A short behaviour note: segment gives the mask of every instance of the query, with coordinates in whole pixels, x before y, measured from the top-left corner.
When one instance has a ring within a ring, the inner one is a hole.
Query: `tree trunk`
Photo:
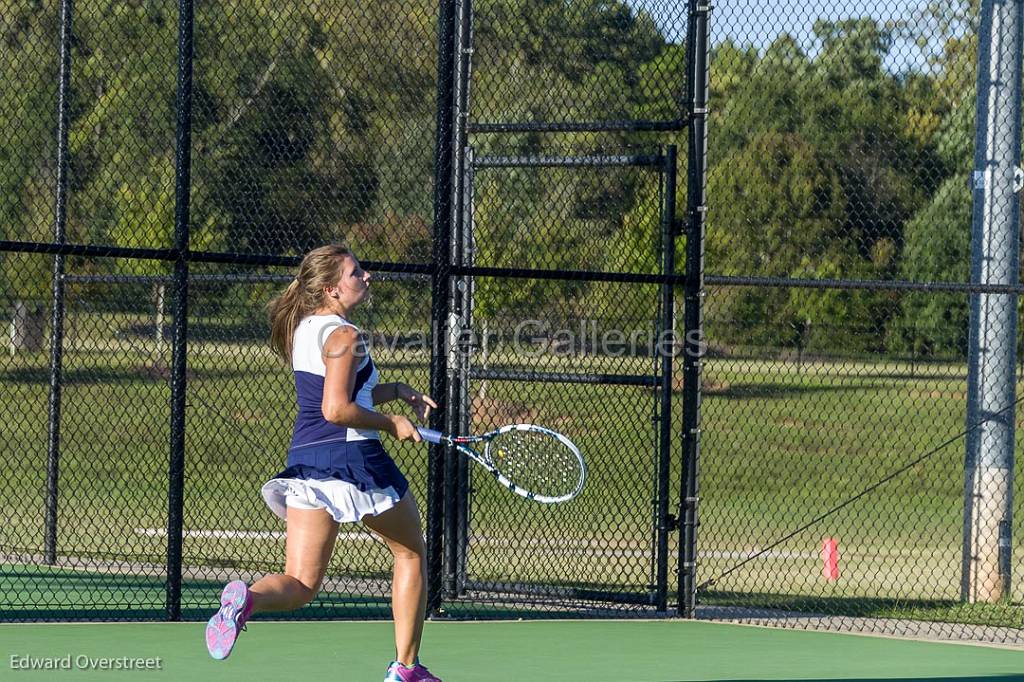
[[[15,301],[12,317],[10,323],[9,344],[10,354],[13,355],[19,351],[33,352],[42,350],[45,342],[46,318],[45,307],[36,302]]]

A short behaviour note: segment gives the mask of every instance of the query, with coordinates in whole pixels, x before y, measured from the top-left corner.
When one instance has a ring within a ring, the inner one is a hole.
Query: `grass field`
[[[857,361],[802,363],[708,357],[705,364],[700,491],[700,580],[715,578],[752,554],[964,429],[965,366]],[[482,429],[517,420],[547,424],[570,435],[587,457],[590,474],[584,495],[566,506],[542,507],[505,493],[484,477],[474,480],[469,571],[473,579],[582,585],[645,593],[653,580],[654,393],[643,388],[499,382],[473,385],[475,427]],[[873,493],[717,582],[705,596],[706,603],[779,604],[810,610],[829,609],[1021,626],[1023,590],[1015,587],[1013,604],[969,607],[958,605],[962,513],[963,443],[961,439]],[[78,320],[66,342],[62,412],[58,549],[61,555],[116,562],[164,564],[170,388],[156,364],[169,364],[168,347],[116,332],[145,320],[112,315]],[[232,570],[245,577],[281,568],[283,523],[267,510],[258,494],[259,485],[282,466],[292,427],[293,379],[260,342],[190,341],[185,502],[184,565]],[[0,429],[9,457],[3,473],[0,552],[41,553],[44,534],[48,358],[42,353],[5,357],[0,363],[6,415]],[[651,372],[652,359],[557,356],[529,358],[497,352],[491,363],[553,371]],[[378,544],[355,536],[339,543],[329,573],[381,579],[388,570],[388,555]],[[424,352],[379,349],[374,352],[384,378],[427,388],[429,359]],[[424,507],[427,468],[425,446],[388,443]],[[3,589],[6,567],[0,573],[3,608],[47,607],[56,597],[43,589],[28,593]],[[818,550],[823,535],[840,540],[841,580],[824,582]],[[673,441],[670,509],[678,508],[681,443]],[[1014,536],[1014,569],[1024,549],[1019,523]],[[163,592],[148,590],[140,601],[162,605]],[[115,583],[103,599],[116,603],[120,593]],[[681,395],[673,396],[675,424],[681,412]],[[673,532],[670,545],[672,574],[678,537]]]

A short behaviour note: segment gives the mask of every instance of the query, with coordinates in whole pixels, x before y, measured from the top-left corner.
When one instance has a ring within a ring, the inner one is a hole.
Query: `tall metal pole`
[[[193,33],[194,15],[193,0],[179,0],[176,144],[175,169],[175,249],[177,256],[174,265],[173,285],[174,289],[172,341],[170,446],[168,494],[168,534],[166,608],[167,619],[174,621],[181,619],[182,545],[183,533],[183,488],[184,484],[188,298],[188,256],[190,222],[191,128],[193,63]]]
[[[965,492],[961,594],[966,602],[993,602],[1009,596],[1010,584],[1009,556],[1014,466],[1014,410],[1007,410],[1015,401],[1014,372],[1018,318],[1016,294],[985,294],[971,294],[970,313],[967,425],[969,430],[965,456]],[[1022,0],[982,0],[979,36],[971,258],[971,283],[1015,285],[1019,283],[1019,199],[1014,187],[1014,174],[1020,163],[1021,118]]]
[[[470,58],[471,0],[459,0],[457,7],[457,54],[454,79],[455,126],[451,142],[455,151],[453,174],[452,227],[449,256],[451,264],[462,265],[464,258],[465,224],[465,191],[466,137]],[[448,294],[451,298],[448,325],[448,388],[445,431],[451,433],[461,432],[465,410],[463,376],[467,350],[461,342],[466,322],[465,292],[468,286],[466,276],[450,279]],[[458,592],[459,530],[461,513],[466,506],[461,502],[467,492],[459,487],[459,471],[463,458],[449,449],[446,453],[445,474],[445,594],[454,596]]]
[[[49,393],[48,402],[48,442],[44,556],[45,564],[56,563],[58,523],[60,434],[64,316],[64,280],[65,256],[56,254],[53,262]],[[68,175],[68,132],[69,124],[72,27],[74,6],[72,0],[61,0],[60,64],[59,68],[57,176],[55,206],[54,242],[63,245],[66,241]]]
[[[430,394],[439,400],[439,408],[431,418],[431,428],[444,430],[447,422],[448,370],[448,333],[450,309],[451,250],[452,222],[454,209],[455,165],[456,108],[458,100],[456,87],[459,5],[458,0],[441,0],[439,9],[437,111],[435,155],[435,184],[432,256],[433,270],[431,285],[431,334],[432,346],[430,376]],[[426,535],[428,586],[427,613],[435,613],[440,609],[443,592],[443,551],[445,480],[445,447],[439,444],[429,446],[428,477],[427,531]]]
[[[657,530],[656,541],[656,569],[655,604],[658,612],[667,612],[669,535],[675,528],[676,519],[669,518],[669,486],[672,427],[672,390],[675,365],[675,335],[674,285],[670,283],[661,284],[661,318],[659,322],[659,337],[656,348],[659,355],[661,384],[660,391],[656,509]],[[669,145],[666,150],[662,176],[664,180],[664,193],[661,219],[662,273],[668,275],[675,274],[675,238],[677,231],[676,211],[677,149],[676,145]]]
[[[472,77],[472,56],[474,48],[474,11],[473,0],[463,0],[460,18],[461,28],[460,39],[461,81],[458,138],[462,166],[459,189],[461,201],[459,262],[463,265],[473,265],[474,234],[473,223],[474,191],[474,154],[469,144],[470,100]],[[454,522],[456,526],[454,559],[456,576],[454,594],[459,596],[464,590],[467,563],[469,510],[469,462],[465,457],[456,456],[456,471],[458,502]],[[469,434],[472,411],[470,392],[470,365],[473,349],[467,346],[463,348],[459,370],[459,431]],[[473,278],[467,275],[460,281],[461,312],[463,327],[467,332],[472,330]]]
[[[679,573],[679,614],[690,619],[695,615],[696,601],[698,501],[698,467],[700,452],[700,435],[701,371],[704,337],[702,313],[704,290],[704,274],[703,265],[706,206],[705,202],[707,138],[706,131],[708,84],[708,16],[711,8],[707,0],[689,0],[689,31],[687,41],[689,124],[688,128],[687,231],[684,298],[683,415],[683,475],[679,515],[682,533],[679,545],[678,569]]]
[[[467,457],[456,457],[456,479],[457,501],[453,538],[455,550],[453,554],[455,579],[452,593],[457,597],[464,591],[468,553],[469,513],[469,491],[470,467]],[[462,201],[463,213],[460,227],[461,235],[461,249],[460,264],[467,266],[473,266],[474,238],[473,216],[474,196],[474,151],[468,144],[464,150],[462,181]],[[464,346],[460,355],[459,376],[459,433],[471,433],[472,403],[470,389],[470,373],[473,348]],[[472,276],[466,276],[460,280],[461,314],[464,329],[473,330],[473,307],[474,285]]]

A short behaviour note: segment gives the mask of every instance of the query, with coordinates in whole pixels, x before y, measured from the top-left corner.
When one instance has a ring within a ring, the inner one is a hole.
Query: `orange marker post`
[[[823,564],[823,575],[827,581],[833,582],[839,579],[839,560],[838,543],[835,538],[825,538],[822,543],[821,552]]]

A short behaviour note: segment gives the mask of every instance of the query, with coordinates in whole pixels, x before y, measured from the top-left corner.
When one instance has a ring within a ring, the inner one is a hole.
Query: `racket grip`
[[[417,430],[423,439],[424,440],[431,443],[440,443],[442,438],[442,432],[426,428],[417,427]]]

